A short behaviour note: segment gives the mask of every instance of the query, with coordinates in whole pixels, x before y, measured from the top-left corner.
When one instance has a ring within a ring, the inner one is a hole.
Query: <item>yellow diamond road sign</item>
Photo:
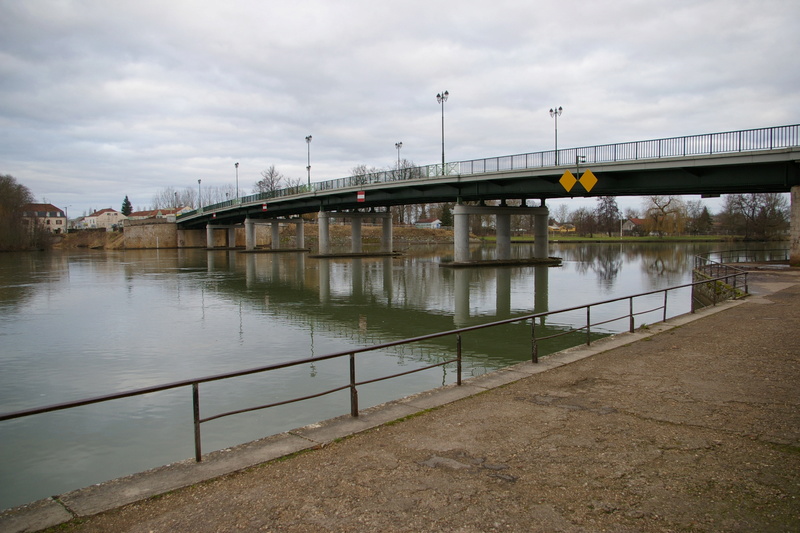
[[[594,174],[590,170],[586,170],[579,180],[572,174],[570,170],[566,170],[559,180],[559,182],[567,192],[570,192],[576,183],[580,183],[588,193],[597,184],[598,180]]]
[[[579,181],[588,193],[595,186],[598,181],[594,174],[590,170],[586,170],[581,177]]]
[[[568,193],[574,186],[578,180],[574,176],[569,170],[566,170],[558,182],[564,187],[564,188]]]

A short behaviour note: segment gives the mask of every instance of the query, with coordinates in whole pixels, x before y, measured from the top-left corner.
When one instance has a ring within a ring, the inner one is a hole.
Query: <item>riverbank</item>
[[[2,531],[30,531],[69,520],[59,531],[229,531],[233,530],[300,531],[658,531],[787,531],[800,529],[800,396],[796,387],[800,374],[800,353],[795,340],[800,318],[800,271],[793,269],[755,271],[750,277],[751,297],[643,329],[547,357],[538,365],[525,363],[449,387],[381,406],[356,419],[343,417],[214,454],[199,464],[186,462],[63,495],[1,515]]]
[[[56,249],[78,249],[82,248],[112,250],[126,249],[124,232],[107,232],[100,230],[81,230],[54,237],[52,247]],[[605,236],[587,237],[558,235],[550,237],[550,243],[638,243],[741,242],[752,242],[736,236],[683,236],[658,238],[654,237],[609,237]],[[394,227],[393,232],[393,241],[395,249],[417,245],[453,244],[453,230],[406,227]],[[351,229],[349,225],[330,225],[330,241],[333,246],[348,246],[351,241]],[[381,244],[382,228],[365,224],[362,228],[362,244],[366,246]],[[309,223],[305,229],[305,246],[312,249],[318,246],[317,226]],[[294,244],[294,226],[290,225],[281,232],[281,247],[291,248]],[[531,236],[514,236],[511,243],[523,244],[535,242]],[[471,242],[495,242],[495,236],[472,237]],[[775,241],[777,246],[786,245],[786,241]],[[270,241],[261,246],[271,246]]]

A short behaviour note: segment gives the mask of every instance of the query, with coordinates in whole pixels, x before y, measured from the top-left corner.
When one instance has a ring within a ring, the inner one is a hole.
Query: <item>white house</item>
[[[84,224],[87,229],[105,228],[108,232],[120,226],[126,217],[116,210],[110,208],[106,208],[95,212],[88,216],[84,217]]]
[[[433,229],[440,229],[442,225],[441,221],[436,218],[429,218],[425,219],[420,219],[416,221],[415,226],[416,228]]]

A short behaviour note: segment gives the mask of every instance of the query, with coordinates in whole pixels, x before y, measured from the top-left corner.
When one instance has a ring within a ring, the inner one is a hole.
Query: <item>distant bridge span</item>
[[[339,211],[422,203],[520,199],[524,200],[598,196],[697,195],[763,192],[789,192],[792,187],[800,185],[800,124],[776,127],[564,149],[480,159],[427,166],[394,170],[313,183],[311,187],[303,186],[256,194],[204,207],[180,216],[177,222],[184,229],[201,228],[209,224],[241,224],[247,219],[286,217],[318,211]],[[571,180],[562,178],[567,170],[578,178],[587,170],[594,174],[597,183],[585,187],[582,180],[568,189]],[[556,160],[570,163],[556,165]]]

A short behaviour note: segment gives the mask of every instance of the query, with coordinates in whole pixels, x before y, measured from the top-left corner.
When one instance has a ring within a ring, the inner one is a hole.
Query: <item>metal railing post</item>
[[[457,385],[461,386],[462,382],[462,337],[460,333],[457,336],[457,352],[456,356],[457,362]]]
[[[201,444],[200,421],[199,394],[199,384],[195,382],[192,385],[193,411],[194,432],[195,450],[195,458],[196,462],[201,462]]]
[[[587,314],[586,312],[587,318],[587,346],[591,344],[591,326],[590,311],[591,307],[587,305]]]
[[[538,364],[538,344],[535,333],[535,317],[531,319],[531,359],[532,363]]]
[[[629,318],[630,322],[629,329],[630,333],[633,333],[635,329],[634,308],[633,310],[633,297],[632,297],[630,298],[629,299]]]
[[[664,294],[663,313],[663,320],[661,321],[666,322],[667,320],[667,306],[668,294],[668,290],[664,290]]]
[[[355,353],[350,353],[350,385],[351,407],[351,416],[355,417],[359,417],[358,398],[358,392],[356,388],[356,370]]]

